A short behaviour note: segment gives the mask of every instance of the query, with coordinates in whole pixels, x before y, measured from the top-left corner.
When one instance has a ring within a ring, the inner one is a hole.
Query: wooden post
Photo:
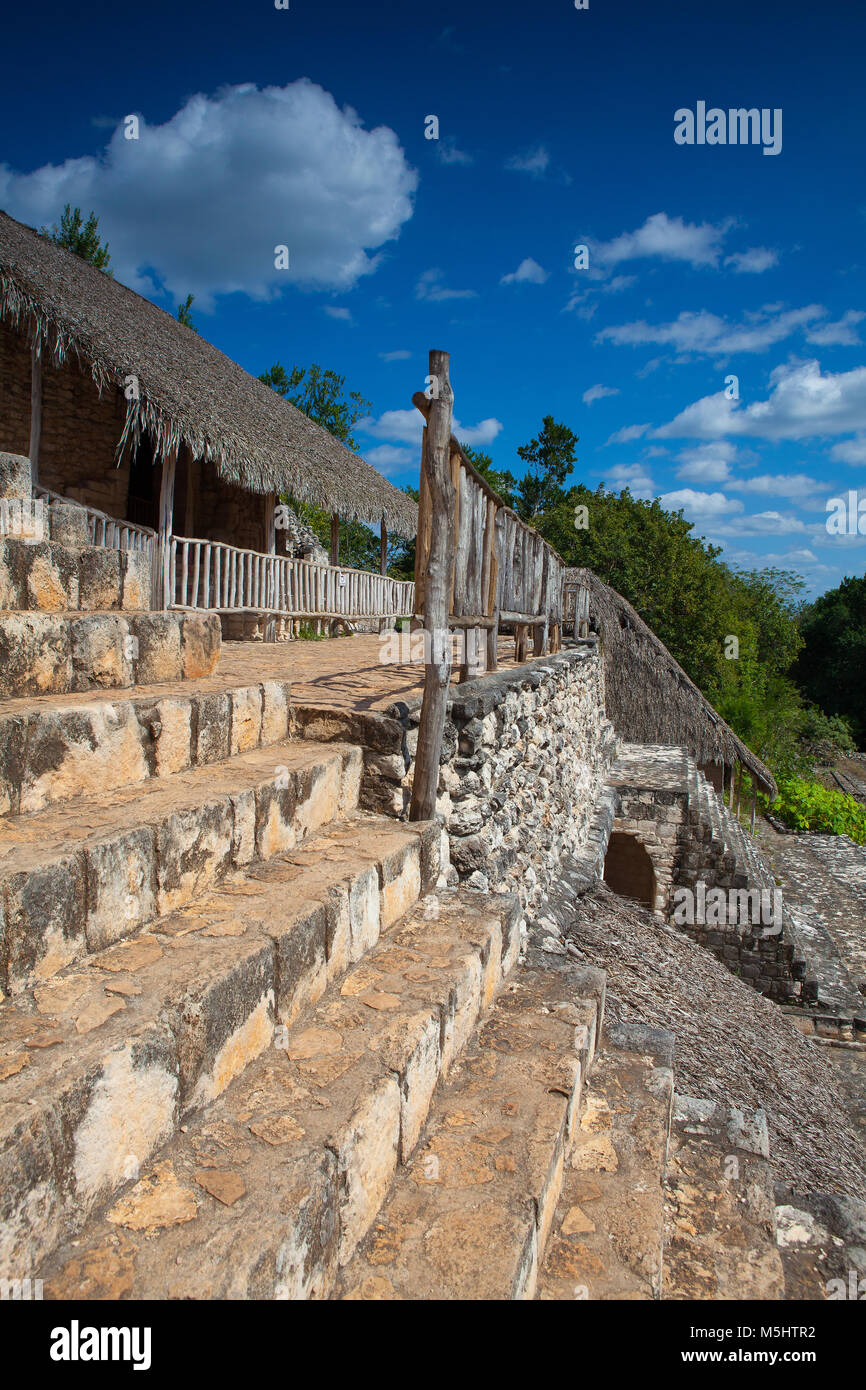
[[[197,534],[195,527],[195,496],[199,481],[200,464],[187,449],[186,494],[184,518],[184,533],[187,538],[194,538]]]
[[[380,574],[384,577],[387,573],[387,560],[388,532],[384,514],[380,524]]]
[[[330,540],[330,563],[335,566],[339,564],[340,547],[339,524],[339,516],[335,512],[331,517]]]
[[[754,837],[755,832],[756,812],[756,803],[757,791],[755,786],[753,785],[751,801],[750,832]]]
[[[737,767],[736,803],[735,810],[736,817],[739,818],[741,794],[742,772],[742,764],[738,762]]]
[[[177,451],[173,450],[163,458],[162,472],[160,490],[158,543],[159,567],[161,590],[159,597],[158,607],[166,610],[174,600],[174,596],[171,592],[170,545],[173,528],[174,493]]]
[[[33,345],[31,349],[31,411],[29,448],[31,483],[31,488],[38,483],[38,464],[41,434],[42,412],[42,382],[41,359]]]
[[[455,500],[450,467],[450,442],[453,398],[449,378],[449,354],[440,350],[430,350],[428,372],[438,383],[438,396],[431,400],[423,448],[422,467],[425,471],[432,516],[430,543],[424,590],[424,623],[429,649],[420,719],[409,819],[413,821],[433,819],[435,811],[451,664],[450,643],[447,636],[455,542]]]

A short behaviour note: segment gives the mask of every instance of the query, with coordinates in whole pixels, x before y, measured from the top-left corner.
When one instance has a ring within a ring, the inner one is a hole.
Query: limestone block
[[[221,643],[221,629],[218,615],[206,613],[184,614],[182,621],[182,670],[184,679],[192,679],[210,675],[216,667],[219,658]]]
[[[197,696],[195,714],[195,762],[202,765],[229,758],[231,722],[231,705],[228,693],[212,693]]]
[[[177,617],[170,613],[149,613],[130,618],[130,628],[138,643],[138,653],[136,667],[136,683],[143,684],[179,681],[182,677],[181,632]]]
[[[76,854],[42,867],[12,875],[2,884],[5,924],[5,950],[8,961],[8,988],[12,994],[32,984],[32,975],[44,980],[85,952],[85,866],[83,854]]]
[[[287,683],[280,681],[267,681],[262,683],[262,724],[261,739],[262,745],[266,746],[284,739],[288,732],[289,704],[289,688]]]
[[[121,608],[121,551],[99,547],[89,547],[79,551],[79,605],[82,610],[91,612],[115,610]]]
[[[44,614],[8,613],[0,615],[0,696],[60,693],[69,690],[72,676],[72,657],[69,625],[61,618]]]
[[[86,616],[74,617],[69,624],[72,672],[68,688],[77,691],[84,691],[95,688],[113,688],[130,686],[133,682],[132,666],[127,655],[128,626],[125,620],[108,613],[96,613]]]
[[[50,542],[30,544],[20,543],[20,565],[23,582],[23,607],[29,610],[54,612],[78,609],[80,600],[79,551]]]
[[[231,867],[234,823],[230,800],[224,799],[210,804],[175,813],[157,831],[158,912],[164,915],[181,907],[195,896],[200,896]]]
[[[0,498],[13,498],[30,499],[32,494],[30,458],[0,451]]]
[[[0,610],[23,610],[26,606],[24,595],[25,588],[22,570],[20,549],[8,540],[0,539]]]
[[[25,717],[9,717],[0,720],[0,814],[18,814],[20,802],[20,792],[27,721]]]
[[[149,609],[151,604],[152,566],[149,555],[145,551],[130,550],[119,552],[121,559],[121,609],[128,611],[140,611]]]
[[[91,545],[88,517],[85,508],[72,502],[53,502],[48,509],[49,528],[51,541],[69,547],[86,547]]]
[[[137,827],[100,844],[91,846],[85,851],[87,880],[87,907],[86,930],[88,949],[93,953],[135,933],[158,915],[155,879],[155,836],[152,827]]]
[[[308,906],[284,929],[276,932],[277,979],[279,986],[276,1004],[278,1016],[283,1023],[290,1024],[308,1007],[320,999],[327,985],[326,949],[327,927],[327,910],[325,904],[317,904],[313,907]]]
[[[33,813],[52,803],[84,795],[95,795],[143,781],[149,774],[143,734],[131,703],[100,703],[60,711],[40,711],[29,718],[27,733],[27,758],[20,777],[20,809],[22,813]]]
[[[256,748],[261,740],[262,716],[262,692],[260,686],[256,685],[231,691],[231,721],[230,754],[234,755]]]
[[[142,718],[152,743],[156,775],[162,777],[184,770],[192,764],[192,703],[189,699],[168,697],[153,704],[146,712],[142,711]]]

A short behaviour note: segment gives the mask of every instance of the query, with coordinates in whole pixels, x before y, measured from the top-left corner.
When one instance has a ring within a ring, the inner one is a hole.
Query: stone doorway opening
[[[633,835],[615,830],[610,837],[604,868],[604,880],[613,892],[637,901],[653,911],[655,903],[655,875],[651,859],[643,844]]]

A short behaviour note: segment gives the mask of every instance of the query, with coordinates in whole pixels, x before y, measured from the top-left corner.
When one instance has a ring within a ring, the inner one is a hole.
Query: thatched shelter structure
[[[274,496],[285,491],[347,520],[360,520],[408,538],[415,534],[418,508],[369,464],[197,334],[157,306],[0,211],[0,449],[29,456],[36,480],[43,486],[130,522],[270,552],[274,544],[272,521]]]
[[[714,764],[731,768],[738,764],[746,768],[761,791],[775,798],[777,788],[771,772],[724,721],[655,634],[625,599],[586,568],[569,568],[564,571],[565,585],[575,585],[589,595],[590,626],[599,633],[604,658],[607,714],[622,738],[638,743],[684,746],[705,769]]]

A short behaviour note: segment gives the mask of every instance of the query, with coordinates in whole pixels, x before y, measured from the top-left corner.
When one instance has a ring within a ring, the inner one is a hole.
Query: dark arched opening
[[[652,910],[655,896],[655,877],[652,862],[646,849],[636,837],[627,833],[614,831],[610,837],[604,868],[604,880],[613,892],[640,902]]]

